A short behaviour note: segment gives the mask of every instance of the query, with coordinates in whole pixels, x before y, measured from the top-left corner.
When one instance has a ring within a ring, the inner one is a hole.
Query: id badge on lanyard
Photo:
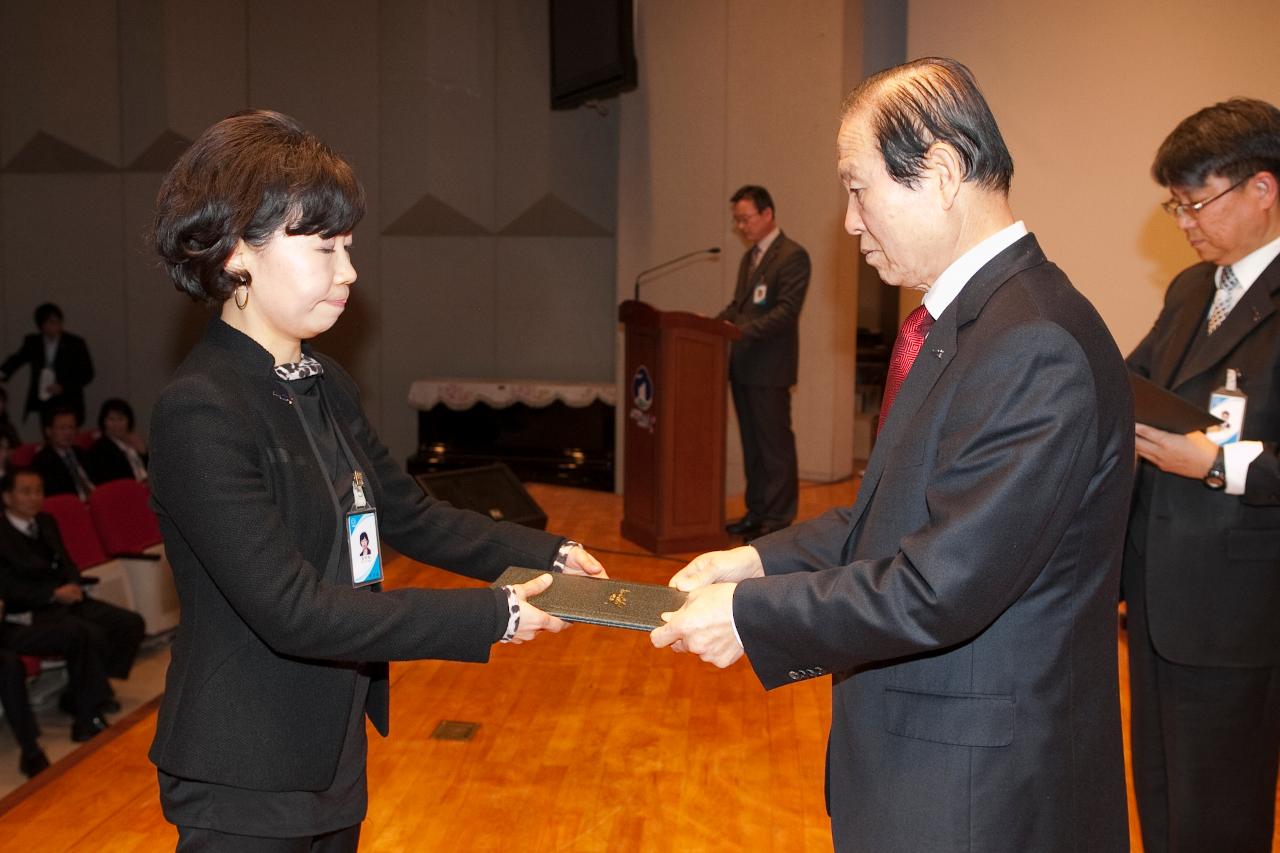
[[[364,479],[361,471],[355,470],[352,481],[354,504],[353,509],[345,516],[345,526],[348,543],[353,586],[358,588],[381,582],[383,577],[376,509],[367,502],[364,491]]]

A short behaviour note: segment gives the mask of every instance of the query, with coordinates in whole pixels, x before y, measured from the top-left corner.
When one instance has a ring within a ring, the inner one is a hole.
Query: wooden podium
[[[726,322],[684,312],[662,312],[643,302],[628,300],[620,305],[619,317],[625,328],[625,375],[617,406],[624,417],[624,513],[620,531],[625,538],[657,553],[714,550],[730,543],[724,528],[725,430],[728,343],[740,337],[740,330]]]

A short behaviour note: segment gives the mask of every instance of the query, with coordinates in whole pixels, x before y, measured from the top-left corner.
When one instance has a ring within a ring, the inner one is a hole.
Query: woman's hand
[[[529,603],[527,599],[534,597],[549,588],[553,581],[553,576],[548,572],[524,583],[512,585],[511,588],[520,602],[519,626],[516,632],[508,641],[513,644],[517,644],[534,639],[542,631],[557,633],[569,626],[564,621],[548,614]]]
[[[599,578],[609,578],[602,564],[581,546],[576,546],[570,550],[565,560],[565,574],[587,575]]]

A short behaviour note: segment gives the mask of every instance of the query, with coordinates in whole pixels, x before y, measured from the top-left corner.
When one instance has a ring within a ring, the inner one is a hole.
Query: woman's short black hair
[[[99,430],[105,432],[105,418],[112,413],[118,413],[124,415],[127,420],[129,432],[134,429],[135,421],[133,409],[127,401],[121,398],[107,398],[101,405],[97,422]]]
[[[253,110],[235,114],[208,128],[184,153],[165,178],[158,195],[153,234],[155,246],[177,288],[197,300],[215,304],[226,300],[238,285],[247,283],[247,273],[226,270],[224,266],[240,240],[261,248],[281,227],[288,236],[318,234],[326,238],[351,232],[365,213],[365,193],[348,162],[291,118],[275,111]]]
[[[63,314],[59,306],[53,303],[45,303],[38,305],[34,312],[34,321],[37,328],[41,328],[48,319],[55,317],[59,320],[63,320]]]

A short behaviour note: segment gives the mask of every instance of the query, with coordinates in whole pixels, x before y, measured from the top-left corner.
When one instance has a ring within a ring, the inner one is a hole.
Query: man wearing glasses
[[[791,387],[798,380],[799,316],[810,280],[810,259],[804,248],[781,232],[776,222],[773,201],[766,188],[749,184],[736,191],[730,200],[735,228],[752,247],[742,256],[733,300],[717,317],[737,325],[743,336],[732,344],[729,370],[732,393],[740,431],[746,478],[746,515],[725,527],[730,534],[750,539],[787,527],[795,518],[798,501],[798,472],[796,446],[790,418]]]
[[[1140,460],[1122,575],[1128,614],[1134,780],[1145,849],[1149,852],[1180,850],[1271,851],[1280,748],[1280,358],[1280,110],[1260,100],[1235,99],[1200,110],[1180,123],[1159,148],[1151,173],[1173,196],[1164,206],[1201,260],[1174,278],[1154,327],[1128,358],[1130,368],[1207,410],[1212,391],[1227,384],[1227,370],[1236,371],[1246,403],[1242,428],[1225,444],[1217,431],[1174,434],[1137,424],[1136,447]]]

